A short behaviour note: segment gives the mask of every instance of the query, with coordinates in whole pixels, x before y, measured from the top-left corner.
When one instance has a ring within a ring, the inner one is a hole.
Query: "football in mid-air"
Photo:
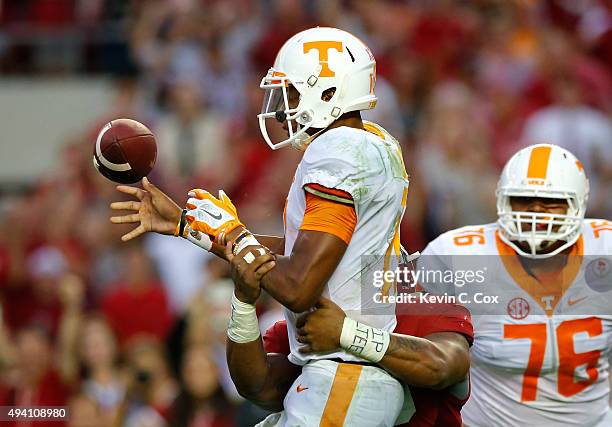
[[[101,130],[97,137],[94,148],[93,157],[94,166],[103,176],[117,183],[126,184],[136,183],[151,172],[156,160],[157,150],[155,138],[152,133],[146,126],[139,122],[131,119],[121,118],[107,123]]]

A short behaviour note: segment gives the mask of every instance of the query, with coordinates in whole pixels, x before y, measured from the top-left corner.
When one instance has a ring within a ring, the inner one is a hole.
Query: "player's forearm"
[[[231,377],[239,393],[244,397],[263,407],[275,409],[282,408],[282,401],[285,394],[280,392],[286,379],[289,375],[284,367],[288,365],[292,366],[285,355],[267,355],[264,349],[254,305],[242,302],[233,294],[232,299],[232,309],[227,332],[227,361]]]
[[[284,254],[284,246],[285,242],[284,237],[261,235],[254,235],[254,236],[260,244],[266,247],[272,252],[276,254]],[[225,246],[214,242],[210,251],[221,258],[226,260],[225,251]],[[234,242],[239,235],[246,229],[241,226],[227,234],[226,241],[229,242]]]
[[[284,237],[273,236],[263,235],[254,235],[257,240],[258,240],[260,244],[268,248],[272,252],[276,254],[284,254],[284,249],[285,241]]]
[[[296,322],[298,335],[303,332],[316,336],[306,339],[314,350],[322,351],[329,350],[329,344],[333,344],[336,339],[342,349],[368,361],[376,363],[392,373],[404,383],[420,387],[431,388],[444,388],[450,376],[446,370],[448,364],[452,363],[448,358],[443,348],[428,339],[405,335],[396,335],[344,316],[338,306],[336,310],[325,305],[305,318],[308,324],[299,329],[300,319]],[[327,315],[323,317],[320,310],[327,310]],[[342,328],[329,328],[333,324],[336,324]],[[326,341],[327,336],[337,338]],[[326,335],[321,332],[327,327]]]
[[[286,372],[294,369],[284,355],[267,355],[264,350],[261,337],[253,342],[239,344],[227,339],[227,360],[231,377],[240,395],[265,409],[277,411],[283,409],[283,400],[293,379],[294,375]]]
[[[390,371],[404,383],[419,387],[435,389],[443,389],[459,381],[467,375],[467,369],[463,370],[460,366],[455,366],[462,361],[449,360],[448,353],[444,350],[443,346],[428,339],[405,335],[391,334],[389,346],[379,365]]]
[[[335,235],[317,231],[301,230],[295,242],[291,254],[287,256],[276,256],[276,267],[262,277],[261,285],[270,295],[290,310],[297,313],[303,312],[313,307],[321,296],[324,287],[338,266],[347,248],[347,244]]]
[[[254,396],[262,389],[268,374],[268,367],[261,337],[256,340],[246,343],[236,343],[228,338],[227,343],[227,361],[231,377],[239,393],[244,397],[248,398]]]
[[[318,287],[315,283],[308,281],[303,270],[293,264],[290,257],[277,256],[276,261],[276,267],[265,275],[262,279],[261,283],[261,287],[267,291],[274,299],[292,311],[298,313],[306,311],[315,305],[322,291],[322,285]]]

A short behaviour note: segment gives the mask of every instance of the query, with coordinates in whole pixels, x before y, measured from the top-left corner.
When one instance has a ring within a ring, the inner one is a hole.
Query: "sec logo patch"
[[[507,311],[509,316],[513,318],[518,320],[526,318],[529,314],[530,310],[530,306],[527,300],[521,297],[517,297],[510,300],[507,306]]]

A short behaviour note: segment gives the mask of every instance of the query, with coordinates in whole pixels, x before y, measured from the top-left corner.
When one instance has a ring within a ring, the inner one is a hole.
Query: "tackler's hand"
[[[298,350],[302,353],[325,352],[334,351],[340,347],[340,341],[344,320],[346,316],[345,312],[336,304],[327,298],[321,297],[315,307],[315,310],[304,314],[297,319],[296,324],[297,341],[305,345]]]
[[[228,243],[226,247],[226,257],[230,263],[231,276],[235,286],[235,295],[240,301],[250,304],[254,304],[258,298],[261,292],[260,284],[262,277],[276,266],[275,257],[265,246],[247,246],[235,255],[232,253],[232,243]]]

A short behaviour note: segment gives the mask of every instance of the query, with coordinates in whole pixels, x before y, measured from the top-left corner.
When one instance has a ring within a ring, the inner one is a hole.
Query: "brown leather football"
[[[146,126],[139,122],[131,119],[121,118],[112,121],[106,124],[99,133],[94,146],[93,159],[94,166],[103,176],[117,183],[126,184],[136,183],[151,172],[156,160],[157,151],[155,138],[150,130]]]

